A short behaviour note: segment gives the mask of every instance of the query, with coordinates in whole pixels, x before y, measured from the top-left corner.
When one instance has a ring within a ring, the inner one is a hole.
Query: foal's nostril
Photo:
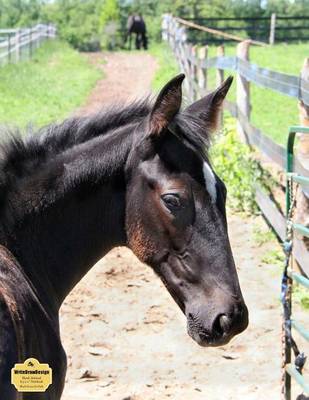
[[[231,319],[226,315],[225,314],[221,314],[217,316],[213,324],[213,332],[218,336],[223,336],[224,333],[228,333],[230,330],[232,323]]]
[[[221,315],[219,319],[220,325],[222,329],[222,331],[226,333],[230,331],[231,326],[232,322],[231,319],[224,314],[222,315]]]

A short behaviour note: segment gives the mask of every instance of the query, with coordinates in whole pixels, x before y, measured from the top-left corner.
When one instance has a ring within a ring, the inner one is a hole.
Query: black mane
[[[150,103],[148,99],[144,99],[133,103],[129,105],[123,105],[111,106],[104,109],[100,112],[92,115],[71,117],[65,120],[61,123],[54,123],[35,131],[29,128],[24,132],[7,128],[1,128],[0,135],[4,140],[0,145],[0,190],[4,193],[7,186],[16,178],[20,178],[29,175],[38,170],[40,166],[56,156],[75,147],[93,139],[99,136],[105,135],[112,130],[116,130],[124,125],[135,124],[139,123],[150,112]]]
[[[18,165],[22,166],[27,160],[35,158],[39,161],[45,161],[48,156],[53,156],[94,138],[105,134],[126,124],[137,123],[149,113],[150,109],[150,105],[148,99],[136,102],[128,106],[111,106],[93,115],[69,118],[60,123],[51,124],[36,131],[29,129],[24,133],[16,130],[15,131],[2,129],[1,136],[9,138],[4,143],[0,144],[0,169],[7,171]]]
[[[147,98],[128,105],[113,105],[93,115],[68,118],[61,123],[51,124],[36,131],[29,129],[24,133],[18,130],[0,129],[1,137],[8,138],[0,146],[0,184],[1,198],[18,178],[29,176],[39,169],[42,165],[62,153],[91,140],[116,130],[124,126],[139,124],[151,112],[152,102]],[[207,156],[207,150],[209,143],[209,135],[203,131],[201,121],[184,112],[177,115],[170,131],[174,134],[187,146],[204,158]]]

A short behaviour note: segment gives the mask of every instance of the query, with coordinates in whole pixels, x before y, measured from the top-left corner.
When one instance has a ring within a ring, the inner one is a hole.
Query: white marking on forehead
[[[217,198],[216,181],[214,174],[211,168],[208,164],[209,163],[204,162],[203,165],[203,171],[206,187],[207,190],[210,196],[213,203],[215,203]]]

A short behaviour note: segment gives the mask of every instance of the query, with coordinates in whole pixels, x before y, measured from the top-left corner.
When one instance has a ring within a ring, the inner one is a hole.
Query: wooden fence
[[[271,44],[279,42],[305,41],[309,40],[309,16],[303,16],[293,17],[276,15],[274,12],[271,16],[265,17],[230,17],[224,18],[220,17],[214,18],[186,18],[187,22],[192,22],[196,24],[206,26],[211,29],[215,29],[229,34],[242,36],[243,40],[249,38]],[[190,41],[197,43],[205,42],[210,43],[227,42],[233,39],[227,37],[221,40],[217,37],[206,33],[193,32],[190,36]]]
[[[36,48],[38,48],[46,39],[55,38],[56,34],[56,28],[52,25],[47,25],[39,24],[32,28],[14,29],[0,29],[0,66],[6,63],[15,62],[22,60],[31,58]]]
[[[181,69],[186,75],[185,88],[189,101],[193,101],[203,96],[209,92],[207,77],[207,70],[215,67],[217,71],[217,84],[222,83],[224,78],[224,70],[233,71],[236,75],[236,82],[237,90],[235,103],[225,101],[224,107],[231,115],[237,119],[237,129],[242,140],[249,145],[258,149],[261,154],[284,172],[286,165],[286,148],[273,141],[259,129],[250,124],[250,114],[252,106],[250,102],[250,84],[255,84],[261,87],[269,89],[294,98],[300,102],[305,107],[309,107],[309,80],[304,78],[304,74],[297,76],[289,75],[259,67],[249,62],[249,54],[250,40],[238,43],[236,55],[232,57],[225,57],[223,45],[218,47],[217,57],[207,59],[207,46],[198,48],[187,41],[186,27],[170,15],[163,15],[162,30],[163,39],[168,41],[173,51]],[[256,200],[261,210],[280,238],[284,241],[285,233],[285,218],[278,208],[276,204],[261,188],[257,187]],[[301,240],[295,240],[294,253],[296,259],[304,272],[309,276],[309,253]],[[304,166],[296,157],[294,165],[295,171],[301,175],[308,176],[309,172],[308,166]],[[297,103],[295,103],[295,111],[297,108]],[[309,196],[309,192],[305,194]]]

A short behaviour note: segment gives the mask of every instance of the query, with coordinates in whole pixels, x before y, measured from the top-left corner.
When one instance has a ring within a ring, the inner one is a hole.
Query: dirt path
[[[137,54],[135,53],[95,53],[90,56],[90,61],[100,68],[104,73],[105,79],[100,80],[90,95],[86,103],[78,112],[86,114],[94,112],[102,108],[102,104],[107,104],[111,102],[128,101],[148,95],[151,91],[151,82],[157,66],[156,60],[150,55],[146,53]]]
[[[229,215],[229,227],[232,245],[243,291],[250,313],[250,326],[246,332],[234,339],[230,345],[216,349],[202,349],[187,336],[185,319],[159,280],[148,267],[140,263],[127,248],[116,248],[107,255],[92,269],[67,298],[61,310],[61,327],[63,343],[68,355],[69,366],[63,400],[149,400],[174,399],[197,400],[240,400],[280,400],[280,333],[279,268],[262,263],[262,258],[270,250],[279,248],[277,243],[271,241],[259,247],[254,239],[253,231],[258,226],[260,230],[268,230],[261,218],[244,218],[234,215]],[[157,64],[149,54],[136,54],[121,54],[95,55],[92,60],[104,69],[107,78],[98,83],[82,112],[92,111],[112,99],[126,98],[147,92]]]

